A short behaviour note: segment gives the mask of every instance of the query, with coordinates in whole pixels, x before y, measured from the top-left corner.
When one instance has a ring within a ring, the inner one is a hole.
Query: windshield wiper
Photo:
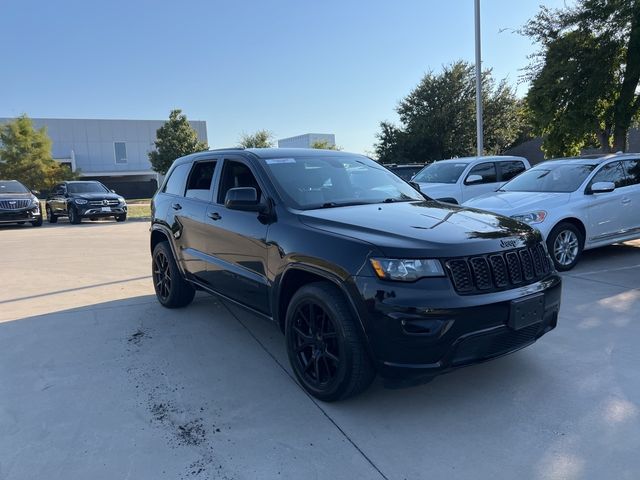
[[[327,202],[321,205],[320,208],[333,208],[338,207],[349,206],[364,205],[369,203],[367,202],[357,201],[359,202]]]

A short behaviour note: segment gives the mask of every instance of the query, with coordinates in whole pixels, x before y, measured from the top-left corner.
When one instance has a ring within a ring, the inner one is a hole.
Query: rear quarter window
[[[177,166],[172,170],[164,186],[163,193],[174,195],[183,196],[185,192],[186,180],[192,163],[186,163]]]
[[[501,181],[506,181],[510,180],[527,169],[522,161],[505,161],[503,162],[499,162],[501,173]]]

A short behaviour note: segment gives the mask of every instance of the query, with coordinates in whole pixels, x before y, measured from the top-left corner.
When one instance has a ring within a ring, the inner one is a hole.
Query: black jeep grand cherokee
[[[300,149],[233,149],[198,153],[176,160],[152,203],[151,249],[153,279],[158,300],[166,307],[184,307],[192,301],[196,288],[218,294],[276,322],[284,332],[289,359],[300,384],[312,395],[326,401],[346,398],[365,389],[377,373],[392,382],[422,381],[446,371],[506,354],[527,346],[557,325],[562,281],[554,271],[540,234],[526,225],[504,217],[429,200],[405,182],[368,157],[340,152]]]

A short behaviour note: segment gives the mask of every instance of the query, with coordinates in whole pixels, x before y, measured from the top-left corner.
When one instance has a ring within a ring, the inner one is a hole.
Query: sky
[[[473,0],[328,0],[142,1],[37,1],[2,1],[0,56],[0,118],[26,114],[32,117],[73,118],[166,119],[171,109],[180,107],[189,119],[206,121],[210,148],[234,147],[241,134],[263,129],[272,131],[276,139],[307,133],[335,133],[337,144],[347,151],[371,153],[380,121],[396,121],[395,106],[429,72],[460,59],[474,61],[474,33]],[[481,0],[483,68],[492,68],[496,79],[507,78],[522,96],[527,90],[518,80],[536,46],[515,32],[544,5],[561,8],[565,0]]]

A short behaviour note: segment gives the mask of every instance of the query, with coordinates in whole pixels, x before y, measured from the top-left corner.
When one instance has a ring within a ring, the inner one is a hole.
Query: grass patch
[[[128,203],[127,207],[128,211],[127,218],[150,218],[151,214],[150,205],[148,204],[132,204],[134,205]]]

